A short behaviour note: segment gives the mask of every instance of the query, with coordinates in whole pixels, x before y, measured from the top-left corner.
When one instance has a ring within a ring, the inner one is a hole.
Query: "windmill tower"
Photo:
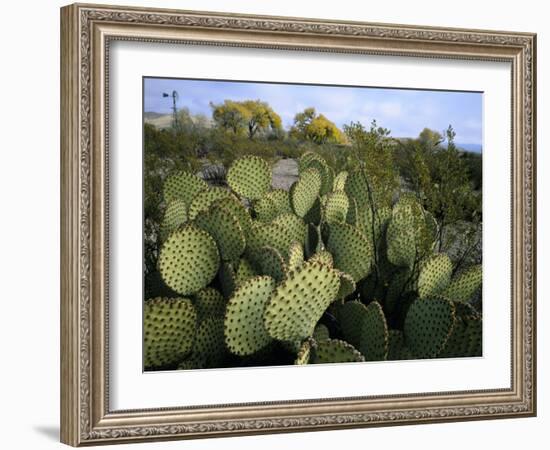
[[[173,103],[173,108],[172,106],[173,112],[173,128],[176,129],[178,128],[177,106],[177,101],[179,97],[178,92],[174,90],[172,93],[173,94],[163,93],[163,97],[172,97]]]

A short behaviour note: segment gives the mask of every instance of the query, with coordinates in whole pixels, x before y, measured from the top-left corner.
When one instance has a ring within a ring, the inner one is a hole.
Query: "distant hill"
[[[154,112],[144,112],[143,116],[144,122],[153,125],[158,128],[169,128],[172,124],[172,114],[165,114]]]

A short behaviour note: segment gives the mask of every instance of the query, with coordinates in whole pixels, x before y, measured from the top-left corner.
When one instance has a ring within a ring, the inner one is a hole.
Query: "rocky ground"
[[[276,189],[280,189],[289,190],[291,185],[298,179],[298,164],[296,160],[292,159],[281,159],[273,166],[272,175],[272,187]]]

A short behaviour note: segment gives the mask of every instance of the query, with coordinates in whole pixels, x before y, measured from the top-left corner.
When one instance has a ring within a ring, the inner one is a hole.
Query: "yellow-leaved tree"
[[[211,104],[213,111],[213,120],[221,127],[231,131],[235,134],[246,134],[251,140],[259,133],[270,131],[274,132],[278,132],[282,130],[282,121],[279,115],[271,108],[267,102],[263,102],[259,100],[252,100],[238,101],[226,100],[221,104]]]
[[[328,143],[345,144],[347,141],[345,136],[335,124],[328,119],[322,114],[317,114],[315,108],[311,107],[301,112],[296,114],[294,120],[294,124],[290,130],[290,136],[297,139],[311,141],[320,144]]]

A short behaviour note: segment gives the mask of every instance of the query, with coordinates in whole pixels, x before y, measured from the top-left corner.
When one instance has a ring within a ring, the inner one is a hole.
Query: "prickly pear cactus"
[[[333,191],[335,192],[340,191],[344,191],[346,183],[348,176],[349,175],[347,171],[340,171],[335,177],[333,183]]]
[[[295,240],[293,235],[292,230],[286,229],[282,226],[275,223],[264,224],[256,222],[253,225],[247,238],[247,246],[245,254],[248,259],[256,265],[260,265],[259,257],[262,248],[268,246],[276,249],[283,257],[286,260],[290,246]]]
[[[227,172],[227,181],[230,187],[238,194],[243,197],[253,200],[259,199],[268,191],[271,185],[271,171],[269,166],[262,158],[255,156],[246,156],[235,160]]]
[[[362,208],[370,208],[371,198],[372,195],[368,180],[368,176],[365,170],[358,169],[350,172],[346,178],[345,185],[345,191],[348,197],[354,199],[360,211]]]
[[[345,341],[332,339],[327,339],[318,342],[314,348],[313,356],[310,360],[310,364],[336,363],[359,362],[364,362],[365,360],[362,354],[351,345]]]
[[[223,261],[233,261],[237,259],[241,256],[245,249],[246,242],[244,233],[238,220],[224,207],[220,205],[210,206],[208,210],[202,211],[195,217],[194,224],[199,228],[209,233],[217,244],[220,256]]]
[[[356,288],[356,284],[352,276],[344,272],[336,270],[340,277],[340,287],[337,295],[337,299],[342,300],[351,295],[355,292]]]
[[[306,228],[305,224],[302,219],[295,215],[290,213],[286,213],[279,216],[273,221],[273,224],[283,228],[286,240],[285,242],[289,243],[288,248],[295,242],[302,244],[305,240],[306,236]],[[289,251],[286,251],[282,254],[287,255]]]
[[[311,341],[307,340],[303,342],[303,344],[299,347],[296,358],[294,362],[295,365],[305,365],[309,364],[310,359],[311,355],[311,348],[312,350]]]
[[[404,325],[404,331],[405,343],[416,358],[436,358],[444,348],[451,333],[455,319],[455,307],[450,301],[439,298],[437,299],[419,299],[412,303],[407,314]]]
[[[396,266],[406,267],[412,269],[418,254],[416,240],[416,223],[413,211],[411,207],[407,205],[397,205],[393,207],[392,216],[387,229],[387,241],[388,245],[387,252],[387,256],[389,261]]]
[[[276,189],[269,192],[255,202],[253,208],[257,219],[264,222],[269,222],[282,214],[292,213],[289,196],[288,192],[281,189]]]
[[[328,228],[328,239],[326,243],[327,250],[332,254],[334,261],[334,266],[338,269],[349,274],[353,279],[356,282],[366,277],[369,273],[373,264],[374,250],[370,241],[354,227],[345,223],[331,223]]]
[[[367,311],[366,305],[359,301],[356,300],[352,301],[348,301],[342,305],[338,312],[339,321],[342,331],[345,340],[355,347],[359,348],[361,340],[362,327]]]
[[[272,339],[264,326],[264,311],[275,286],[274,280],[267,276],[259,276],[250,279],[243,283],[235,292],[228,303],[224,323],[226,345],[231,352],[237,355],[252,355],[270,343]]]
[[[418,293],[421,298],[434,297],[438,295],[447,288],[451,280],[453,266],[449,257],[445,254],[437,254],[428,259],[421,269],[418,280]]]
[[[220,260],[218,250],[214,239],[206,232],[192,225],[189,225],[172,233],[162,247],[159,258],[159,268],[163,279],[170,288],[181,295],[187,295],[192,294],[207,286],[215,277],[219,267]]]
[[[302,245],[298,242],[294,241],[291,245],[289,249],[288,265],[287,270],[291,271],[299,268],[304,262],[304,254]]]
[[[314,262],[318,262],[326,265],[329,267],[334,267],[334,262],[333,257],[331,253],[325,250],[321,250],[312,255],[309,259],[309,261]]]
[[[172,232],[182,225],[187,221],[187,207],[186,203],[182,200],[178,199],[173,199],[168,205],[165,211],[163,220],[160,227],[160,238],[161,242],[165,241],[171,232]]]
[[[189,220],[194,220],[201,211],[207,211],[214,202],[221,200],[224,202],[229,201],[235,197],[227,190],[220,187],[211,187],[206,190],[199,192],[194,198],[189,207],[188,214]]]
[[[367,361],[380,361],[387,359],[388,349],[388,330],[384,313],[381,306],[377,301],[372,301],[366,308],[361,327],[359,349]]]
[[[242,230],[245,236],[247,236],[252,225],[252,219],[248,211],[241,202],[241,201],[232,195],[228,197],[223,197],[211,203],[210,207],[220,206],[224,208],[233,216],[238,220]]]
[[[226,302],[222,294],[214,288],[209,286],[197,292],[193,297],[193,302],[195,306],[199,322],[206,318],[213,317],[223,317],[225,310]]]
[[[208,185],[205,181],[190,173],[182,171],[171,176],[165,180],[163,187],[164,200],[168,204],[175,200],[181,200],[185,205],[189,206],[194,197],[201,191],[208,189]]]
[[[328,306],[336,297],[340,283],[338,273],[328,267],[318,263],[307,262],[301,267],[287,274],[286,279],[275,289],[265,310],[264,319],[265,326],[269,334],[276,339],[290,341],[302,340],[312,335],[315,326]]]
[[[252,264],[245,258],[241,258],[238,262],[237,267],[235,273],[235,279],[237,287],[250,278],[254,277],[258,274]]]
[[[291,204],[294,211],[298,216],[303,218],[313,206],[320,193],[322,180],[319,171],[314,168],[309,168],[301,173],[299,180],[295,183],[290,192],[291,198]]]
[[[190,299],[178,298],[171,299],[165,298],[155,298],[145,302],[143,311],[144,323],[144,367],[149,368],[162,367],[174,364],[185,357],[191,351],[195,340],[197,321],[195,309]]]
[[[284,259],[278,251],[271,247],[263,247],[258,258],[259,260],[260,274],[271,276],[278,284],[285,278],[287,270],[287,266]]]
[[[330,193],[326,195],[326,200],[322,208],[322,212],[323,220],[328,223],[339,222],[345,222],[348,213],[349,205],[349,201],[347,195],[342,191],[335,191],[337,192]]]
[[[203,320],[198,327],[196,337],[193,353],[196,357],[201,359],[202,367],[218,367],[221,362],[226,357],[227,353],[224,338],[224,321],[223,317],[210,317]]]
[[[404,360],[413,359],[413,356],[409,349],[406,347],[403,332],[399,330],[390,329],[388,335],[388,353],[387,360]]]
[[[480,289],[482,281],[482,265],[476,265],[469,268],[454,278],[453,278],[448,286],[444,291],[442,295],[444,297],[457,302],[468,302],[479,289]]]
[[[325,340],[330,339],[330,334],[329,330],[327,326],[319,323],[315,328],[312,337],[316,342],[319,342]]]
[[[464,268],[444,253],[434,253],[439,230],[435,217],[423,208],[419,193],[398,193],[381,183],[364,168],[335,172],[319,154],[307,150],[298,161],[299,178],[288,191],[271,188],[272,174],[268,163],[255,155],[236,159],[227,172],[228,187],[212,187],[199,177],[184,171],[171,176],[164,182],[164,217],[158,231],[158,267],[146,275],[145,303],[144,312],[144,364],[147,369],[178,368],[182,370],[291,363],[295,365],[433,358],[473,357],[482,355],[482,313],[477,309],[482,280],[482,265]]]

